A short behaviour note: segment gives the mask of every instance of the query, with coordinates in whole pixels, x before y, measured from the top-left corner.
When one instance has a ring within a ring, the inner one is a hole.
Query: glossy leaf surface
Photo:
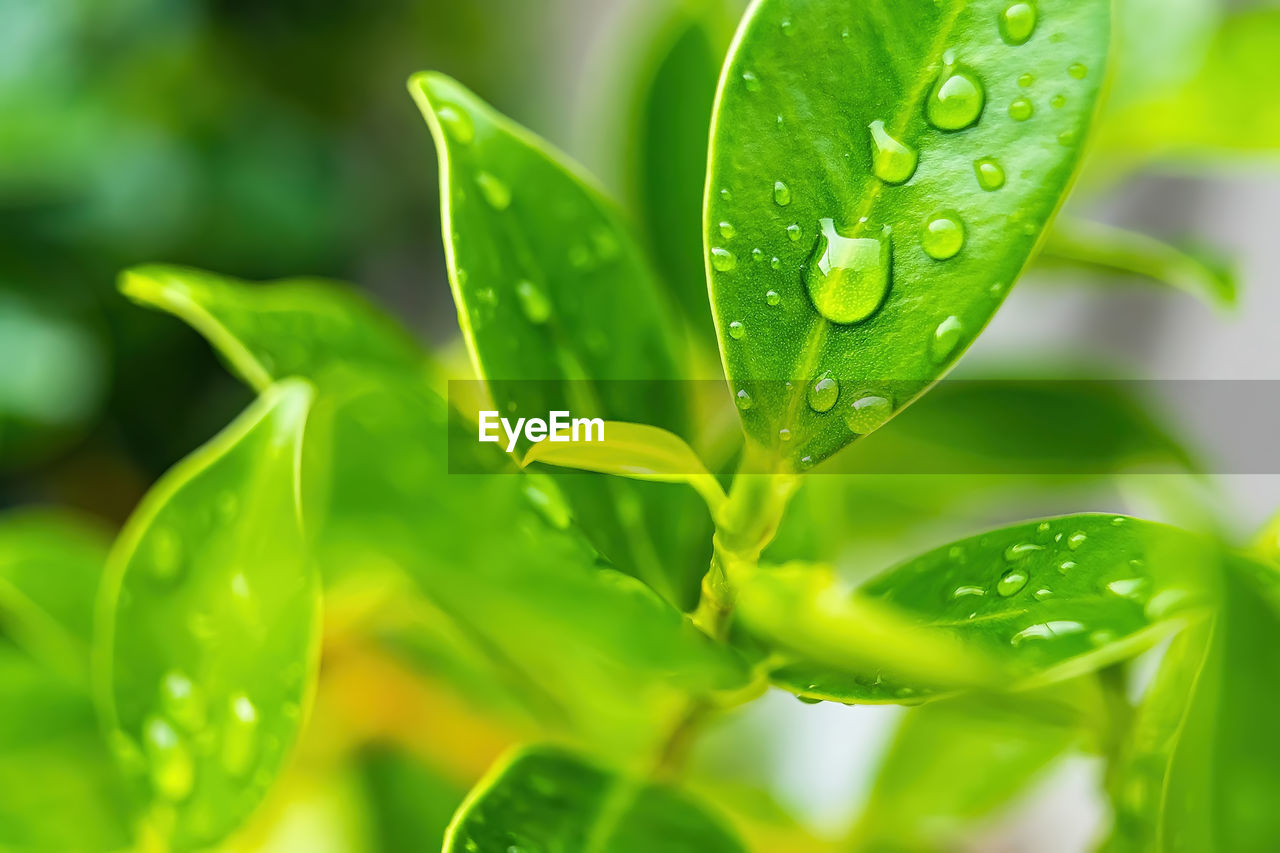
[[[272,385],[240,419],[162,478],[133,516],[113,550],[100,604],[95,650],[101,709],[123,769],[135,779],[150,824],[177,850],[210,846],[237,828],[258,804],[285,761],[303,723],[314,684],[320,641],[320,582],[302,533],[299,485],[302,435],[313,393],[303,382]]]
[[[746,849],[717,820],[676,790],[621,776],[559,750],[541,747],[524,750],[499,766],[473,791],[451,825],[445,839],[444,853],[469,853],[482,850],[573,851],[609,851],[613,853],[646,853],[657,850],[697,853],[741,853]]]
[[[1014,688],[1057,682],[1123,660],[1152,645],[1187,620],[1202,618],[1208,605],[1203,587],[1205,573],[1215,570],[1219,556],[1210,543],[1175,529],[1122,516],[1078,515],[1008,527],[931,551],[875,578],[859,590],[858,596],[889,606],[916,625],[943,630],[968,649],[1000,664],[1010,677],[1003,686]],[[901,690],[914,697],[938,693],[931,685],[895,684],[875,671],[844,673],[800,660],[774,674],[775,683],[808,698],[849,702],[892,701]]]
[[[723,75],[714,126],[704,228],[711,291],[725,364],[734,387],[749,436],[798,468],[817,463],[881,424],[942,374],[990,320],[1064,196],[1091,122],[1107,53],[1109,4],[1100,0],[1044,0],[1038,3],[882,0],[852,5],[816,0],[765,0],[750,10]],[[810,387],[825,379],[832,383],[811,406]],[[1001,17],[1016,6],[1018,21]]]

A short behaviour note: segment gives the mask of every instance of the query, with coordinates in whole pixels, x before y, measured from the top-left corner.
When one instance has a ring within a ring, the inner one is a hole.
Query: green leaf
[[[543,442],[533,445],[524,458],[523,466],[539,462],[556,466],[609,474],[654,482],[687,483],[699,492],[714,513],[726,498],[719,483],[684,440],[666,430],[641,424],[605,422],[602,441]]]
[[[1095,109],[1108,46],[1109,4],[1103,0],[1042,0],[1007,27],[1000,23],[1008,4],[998,0],[879,0],[851,5],[822,0],[767,0],[752,6],[723,75],[714,122],[704,235],[721,348],[748,436],[796,469],[820,462],[906,406],[950,366],[992,317],[1066,193]],[[824,393],[809,394],[825,378]]]
[[[880,767],[855,835],[859,849],[948,849],[962,840],[962,828],[1011,801],[1080,737],[1080,733],[1065,725],[1008,710],[985,698],[965,698],[936,702],[908,711]]]
[[[164,310],[182,319],[210,341],[242,379],[259,392],[278,380],[301,375],[320,383],[331,370],[357,368],[388,373],[411,374],[426,367],[421,349],[397,324],[350,288],[334,282],[301,279],[255,284],[190,268],[150,265],[129,269],[121,275],[120,290],[138,304]]]
[[[535,747],[519,751],[495,767],[473,791],[454,819],[445,838],[444,853],[517,849],[533,851],[609,851],[613,853],[647,853],[658,850],[686,853],[744,853],[744,846],[698,805],[674,789],[619,775],[556,748]]]
[[[231,426],[164,476],[133,515],[113,550],[100,601],[95,667],[99,679],[100,709],[124,769],[134,778],[151,825],[177,850],[211,846],[239,827],[264,797],[298,736],[314,687],[320,640],[320,584],[303,536],[298,489],[303,429],[313,394],[309,386],[295,381],[272,386]]]
[[[1014,525],[945,546],[906,562],[865,584],[852,599],[858,607],[864,601],[891,608],[919,632],[929,627],[1003,668],[1006,688],[1021,689],[1062,681],[1131,657],[1191,620],[1202,618],[1208,605],[1203,588],[1203,574],[1217,566],[1218,556],[1213,543],[1166,526],[1120,516],[1078,515]],[[864,703],[901,700],[903,691],[915,701],[940,693],[938,675],[922,672],[935,683],[903,683],[874,667],[827,658],[819,661],[811,654],[773,673],[775,683],[805,698]]]
[[[42,510],[21,510],[0,517],[0,634],[6,634],[33,657],[66,677],[88,684],[94,605],[110,542],[109,535],[102,525],[68,511]]]
[[[452,816],[462,801],[465,791],[452,781],[406,754],[379,746],[360,758],[368,797],[368,807],[377,843],[374,849],[383,853],[400,853],[412,850],[432,850],[440,843]]]
[[[1216,306],[1227,307],[1235,305],[1238,297],[1238,280],[1230,264],[1207,253],[1180,248],[1143,234],[1099,223],[1076,220],[1061,220],[1050,232],[1038,260],[1051,266],[1064,265],[1143,278],[1175,287]]]
[[[1106,849],[1117,851],[1218,850],[1267,850],[1280,834],[1280,817],[1272,807],[1280,790],[1280,743],[1269,710],[1275,706],[1280,663],[1274,651],[1280,644],[1280,580],[1273,569],[1238,557],[1228,562],[1222,575],[1221,607],[1214,620],[1179,636],[1166,655],[1158,675],[1143,701],[1112,783],[1117,815],[1115,831]]]

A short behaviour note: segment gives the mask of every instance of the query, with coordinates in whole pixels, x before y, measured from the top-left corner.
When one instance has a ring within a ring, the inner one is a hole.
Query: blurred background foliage
[[[151,260],[187,264],[255,280],[310,274],[357,283],[431,345],[451,352],[457,335],[439,236],[438,188],[430,142],[403,84],[413,70],[440,69],[588,164],[634,219],[690,328],[699,376],[716,376],[699,236],[705,141],[716,74],[743,4],[740,0],[456,0],[331,0],[0,0],[0,509],[54,504],[85,512],[86,541],[99,550],[156,477],[231,420],[250,398],[194,332],[160,313],[140,310],[118,295],[115,276],[125,267]],[[324,670],[315,718],[289,779],[235,849],[416,850],[439,835],[467,788],[505,747],[533,730],[484,679],[458,691],[447,636],[423,638],[423,625],[379,624],[373,614],[397,592],[369,583],[331,601]],[[1280,147],[1280,108],[1272,90],[1280,11],[1273,4],[1199,0],[1124,0],[1117,5],[1118,43],[1112,97],[1070,212],[1186,236],[1150,188],[1151,174],[1257,173],[1275,165]],[[863,477],[819,477],[796,502],[771,556],[820,556],[864,571],[988,523],[1057,510],[1123,508],[1123,495],[1176,512],[1213,501],[1161,482],[1057,476],[1034,482],[957,475],[928,482],[869,476],[851,456],[842,470]],[[784,728],[801,706],[775,696],[718,728],[697,763],[763,849],[820,849],[791,825],[799,818],[813,831],[849,825],[871,773],[838,764],[872,763],[896,717],[868,717],[852,741],[840,707],[805,708],[807,736]],[[1192,467],[1175,433],[1122,399],[1062,400],[1063,410],[1102,411],[1138,448]],[[948,449],[936,430],[975,403],[941,396],[877,440],[887,456]],[[1168,269],[1168,254],[1098,250],[1090,259],[1065,246],[1069,282],[1092,282]],[[1119,463],[1110,443],[1072,448],[1092,472]],[[1235,292],[1211,251],[1218,301]],[[1240,283],[1245,296],[1276,284],[1273,275]],[[1092,331],[1129,339],[1133,326],[1102,324]],[[1116,297],[1110,288],[1088,297],[1106,313]],[[978,425],[970,450],[996,452]],[[783,736],[769,747],[759,743],[781,720]],[[1145,189],[1146,206],[1124,200],[1134,186]],[[1139,303],[1134,323],[1159,320]],[[14,768],[0,759],[0,789]],[[1016,827],[1003,837],[1018,850]]]

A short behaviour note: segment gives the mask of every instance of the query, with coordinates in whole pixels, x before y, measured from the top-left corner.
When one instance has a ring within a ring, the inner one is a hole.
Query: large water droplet
[[[1106,587],[1109,592],[1122,597],[1133,597],[1138,595],[1144,591],[1149,582],[1147,578],[1126,578],[1109,582]]]
[[[1029,577],[1027,573],[1020,569],[1012,569],[1004,574],[997,583],[996,592],[1003,597],[1009,597],[1014,595],[1023,589],[1027,584]]]
[[[904,183],[914,175],[918,165],[918,152],[900,141],[888,133],[882,120],[875,120],[869,126],[871,137],[873,174],[878,178],[887,183],[896,185]]]
[[[1003,168],[995,158],[985,157],[974,161],[975,173],[980,187],[984,190],[990,192],[1001,189],[1006,184],[1006,176]]]
[[[746,330],[744,324],[739,321],[734,321],[729,324],[728,331],[731,338],[735,340],[740,340],[744,338],[746,334]]]
[[[860,435],[866,435],[883,425],[893,413],[892,402],[885,397],[874,394],[866,394],[860,396],[844,411],[844,417],[846,424],[853,433]]]
[[[837,403],[840,391],[838,382],[829,370],[820,375],[809,388],[807,395],[807,403],[814,412],[823,413],[830,411]]]
[[[1043,546],[1032,543],[1017,543],[1006,548],[1004,552],[1004,558],[1010,562],[1015,562],[1024,559],[1032,554],[1043,550]]]
[[[947,260],[958,254],[965,244],[965,231],[959,215],[952,211],[940,211],[932,215],[923,228],[921,234],[921,246],[930,257],[940,261]]]
[[[1047,639],[1081,633],[1086,629],[1082,623],[1068,620],[1058,620],[1031,626],[1015,634],[1011,639],[1012,644],[1017,646],[1028,640],[1037,639]]]
[[[754,402],[748,391],[744,389],[738,391],[735,397],[735,401],[738,409],[745,412],[752,408]]]
[[[957,599],[972,597],[981,597],[986,595],[986,591],[983,587],[971,585],[964,585],[957,588],[954,592],[952,598]]]
[[[1029,2],[1015,2],[1008,6],[1000,16],[999,25],[1001,36],[1006,43],[1015,46],[1025,44],[1034,32],[1038,17],[1035,6]]]
[[[441,124],[448,136],[460,145],[469,145],[474,139],[474,126],[469,115],[457,107],[450,105],[443,105],[436,113]]]
[[[765,297],[766,304],[771,307],[777,307],[781,302],[781,296],[774,290],[768,290]]]
[[[941,130],[957,131],[966,128],[976,123],[981,116],[985,101],[985,92],[981,84],[974,74],[966,69],[949,65],[943,69],[926,102],[926,117],[933,126]]]
[[[711,250],[711,260],[713,268],[717,271],[727,273],[736,269],[737,263],[735,255],[726,249],[717,247]]]
[[[789,238],[793,242],[798,242],[803,235],[803,230],[799,224],[793,224],[788,226],[786,230]]]
[[[204,727],[206,720],[206,704],[201,690],[181,671],[172,671],[165,675],[160,684],[161,707],[166,717],[172,720],[180,727],[188,732],[196,732]]]
[[[501,212],[509,208],[512,198],[510,188],[497,177],[487,172],[481,172],[476,176],[476,181],[486,202],[495,210]]]
[[[821,232],[805,272],[805,281],[808,292],[818,312],[829,321],[840,324],[852,324],[867,319],[879,309],[889,289],[891,277],[891,238],[887,227],[877,237],[847,238],[838,233],[831,218],[820,220]]]
[[[1088,538],[1086,533],[1082,531],[1077,531],[1070,536],[1067,541],[1068,548],[1073,551],[1077,550]]]
[[[774,199],[776,204],[784,207],[789,205],[792,199],[791,192],[787,185],[781,181],[777,181],[774,186]]]
[[[956,316],[949,316],[936,328],[930,343],[930,354],[934,362],[944,362],[954,351],[963,334],[963,327],[961,322]]]
[[[1078,80],[1084,80],[1088,73],[1087,66],[1081,63],[1074,63],[1067,68],[1070,76]]]
[[[257,710],[245,694],[237,694],[230,699],[229,712],[223,731],[221,758],[223,768],[233,776],[244,777],[251,771],[256,760],[258,749],[259,718]]]
[[[719,229],[722,236],[726,241],[732,240],[736,235],[736,228],[729,221],[723,221],[719,223]]]
[[[1011,102],[1009,108],[1009,113],[1010,117],[1017,121],[1025,121],[1032,117],[1034,113],[1034,108],[1032,103],[1029,99],[1020,97]]]
[[[549,319],[552,313],[552,306],[544,291],[531,281],[521,280],[516,285],[516,292],[524,315],[533,324],[543,324]]]
[[[168,721],[159,717],[150,717],[144,725],[143,742],[152,786],[161,797],[173,802],[181,802],[189,796],[194,786],[195,770],[193,758],[184,740]]]

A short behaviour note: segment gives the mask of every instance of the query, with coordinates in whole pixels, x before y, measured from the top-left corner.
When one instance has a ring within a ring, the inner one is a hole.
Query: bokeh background
[[[118,525],[158,475],[229,422],[250,399],[188,327],[128,303],[114,289],[119,269],[149,260],[188,264],[250,279],[313,275],[355,282],[433,345],[448,348],[457,336],[440,241],[436,162],[429,135],[403,85],[410,72],[430,67],[453,75],[504,112],[579,158],[620,198],[627,198],[628,93],[673,0],[98,0],[0,0],[0,509],[42,503],[74,507]],[[1064,271],[1033,275],[1019,286],[964,364],[966,373],[1037,359],[1105,364],[1110,375],[1157,379],[1280,380],[1280,277],[1273,258],[1280,203],[1276,71],[1252,55],[1239,59],[1254,79],[1242,100],[1254,125],[1246,139],[1227,127],[1207,128],[1199,146],[1161,151],[1159,120],[1126,101],[1131,91],[1117,84],[1111,115],[1134,131],[1129,158],[1095,158],[1087,167],[1072,211],[1176,241],[1192,238],[1232,261],[1241,289],[1235,309],[1215,309],[1188,295],[1126,279]],[[788,697],[769,697],[734,726],[776,735],[752,760],[782,805],[816,829],[837,830],[849,821],[895,712],[800,706]],[[1104,813],[1094,790],[1097,768],[1080,759],[1063,766],[974,843],[981,850],[1084,850]],[[1174,87],[1195,74],[1220,17],[1268,4],[1128,0],[1126,19],[1170,30],[1151,53],[1133,29],[1119,60],[1150,78],[1143,85]],[[1214,495],[1242,534],[1280,508],[1280,476],[1238,474],[1217,479]],[[971,519],[937,522],[928,542],[902,542],[905,554],[969,529]],[[368,778],[394,798],[401,766],[374,762]],[[1108,492],[1109,508],[1169,512],[1122,489]]]

